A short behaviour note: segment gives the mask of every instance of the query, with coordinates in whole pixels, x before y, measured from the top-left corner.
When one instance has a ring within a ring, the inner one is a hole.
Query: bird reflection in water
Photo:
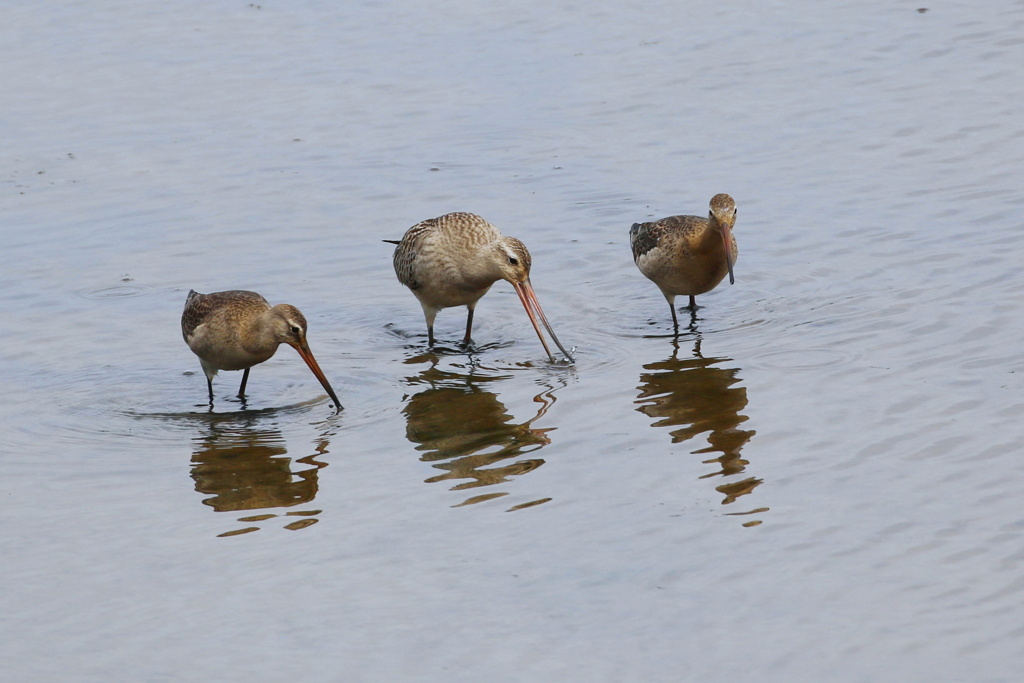
[[[670,431],[673,443],[681,443],[706,433],[708,446],[691,452],[695,454],[720,454],[702,462],[717,466],[719,470],[703,475],[701,479],[719,476],[730,479],[715,488],[724,496],[722,505],[731,504],[751,492],[762,483],[761,479],[744,475],[748,461],[741,458],[740,451],[756,432],[739,428],[748,418],[740,413],[747,405],[746,389],[738,385],[737,368],[718,367],[731,360],[726,358],[706,358],[701,355],[699,335],[695,340],[692,357],[680,359],[678,342],[673,339],[673,354],[666,360],[645,365],[641,375],[637,410],[656,420],[652,427],[679,427]],[[745,512],[729,514],[746,516],[765,512],[768,508],[756,508]],[[744,526],[757,526],[761,521],[747,521]]]
[[[284,438],[278,428],[258,426],[255,419],[228,417],[222,420],[211,421],[206,433],[195,439],[191,473],[196,491],[213,496],[202,501],[220,513],[292,507],[311,502],[318,492],[318,471],[327,465],[315,458],[327,452],[328,436],[323,436],[316,442],[315,453],[295,460],[303,468],[299,470],[288,456]],[[294,518],[283,526],[293,531],[316,524],[320,510],[288,511],[283,516]],[[218,535],[231,536],[259,530],[254,524],[278,517],[275,512],[241,517],[237,520],[250,525]]]
[[[403,410],[407,423],[407,437],[423,454],[420,459],[443,472],[427,479],[428,483],[450,481],[455,483],[450,490],[464,490],[505,483],[515,476],[531,472],[545,463],[543,459],[533,457],[517,458],[525,454],[533,454],[551,442],[548,433],[555,428],[534,428],[532,424],[542,417],[555,402],[554,389],[550,387],[532,399],[539,405],[534,416],[523,423],[517,423],[497,395],[484,387],[487,383],[509,378],[505,376],[474,377],[471,369],[469,374],[439,370],[435,362],[430,369],[406,381],[411,385],[426,385],[430,387],[411,396]],[[508,492],[493,492],[468,498],[454,507],[477,503],[505,496]],[[511,511],[549,502],[550,497],[512,506]]]

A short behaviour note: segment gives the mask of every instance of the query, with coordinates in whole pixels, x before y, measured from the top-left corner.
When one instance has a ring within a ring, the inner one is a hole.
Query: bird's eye
[[[298,335],[301,331],[301,328],[294,325],[290,327],[290,331],[294,334]]]
[[[518,265],[519,261],[516,257],[511,256],[508,258],[508,262],[512,265]]]

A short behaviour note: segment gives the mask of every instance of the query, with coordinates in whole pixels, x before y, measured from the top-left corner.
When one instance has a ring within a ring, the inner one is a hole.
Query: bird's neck
[[[242,337],[242,346],[248,353],[258,356],[265,355],[268,359],[275,353],[279,344],[275,336],[271,317],[268,312],[258,316],[252,320]]]
[[[505,258],[499,246],[496,242],[481,247],[479,257],[462,260],[457,265],[460,271],[461,278],[466,282],[471,284],[473,288],[479,288],[488,287],[492,285],[503,277],[503,272],[496,264],[496,260]]]
[[[724,250],[723,234],[719,225],[710,219],[704,229],[700,231],[691,247],[696,252],[720,252]]]

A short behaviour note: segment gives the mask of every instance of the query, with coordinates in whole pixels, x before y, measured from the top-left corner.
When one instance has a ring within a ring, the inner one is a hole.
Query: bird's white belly
[[[419,300],[439,309],[474,304],[488,292],[494,281],[482,280],[467,271],[463,264],[441,256],[429,267],[417,268],[415,276],[421,286],[413,291]]]
[[[225,339],[214,339],[204,325],[199,325],[188,340],[188,345],[192,350],[207,366],[221,370],[242,370],[263,362],[273,356],[276,351],[276,346],[267,353],[253,353],[245,349],[237,339],[229,343],[224,343]]]

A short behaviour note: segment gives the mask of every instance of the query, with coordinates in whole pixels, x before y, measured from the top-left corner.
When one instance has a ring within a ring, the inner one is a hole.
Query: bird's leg
[[[474,311],[473,307],[468,307],[468,312],[465,336],[464,335],[463,344],[465,346],[469,346],[471,343],[471,331],[473,319]]]
[[[697,309],[697,304],[696,304],[694,295],[689,295],[689,303],[688,308],[692,311],[696,311]]]
[[[246,368],[243,373],[243,375],[238,394],[238,398],[244,398],[246,384],[248,379],[249,373],[250,368]]]
[[[428,348],[432,348],[435,344],[434,331],[434,322],[439,309],[434,308],[421,301],[428,332]]]
[[[212,378],[207,375],[208,389],[209,403],[212,409],[214,399],[212,385]]]
[[[677,315],[674,305],[670,300],[670,310],[672,314],[673,325],[674,329],[676,335],[678,335],[679,331]]]

